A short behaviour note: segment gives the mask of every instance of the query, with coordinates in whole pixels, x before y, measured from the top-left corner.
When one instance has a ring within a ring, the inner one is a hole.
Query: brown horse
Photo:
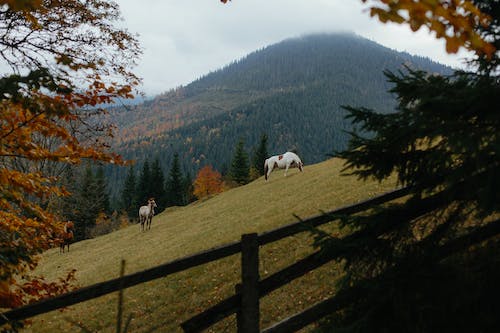
[[[60,238],[61,238],[60,249],[60,253],[64,253],[66,251],[65,250],[66,245],[69,253],[70,242],[71,244],[74,237],[74,233],[73,232],[74,226],[73,222],[67,221],[64,226],[64,230]]]

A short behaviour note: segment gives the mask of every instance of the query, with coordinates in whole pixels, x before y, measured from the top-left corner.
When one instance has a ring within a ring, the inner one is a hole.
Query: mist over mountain
[[[324,160],[333,152],[346,148],[349,138],[347,131],[351,130],[351,124],[344,118],[345,112],[341,105],[362,106],[384,113],[393,112],[396,99],[387,92],[391,87],[383,73],[386,69],[395,72],[409,67],[442,74],[451,73],[452,69],[426,58],[392,50],[364,38],[348,33],[318,34],[289,39],[254,52],[185,86],[169,91],[139,105],[111,109],[108,116],[119,128],[113,148],[126,158],[136,160],[139,167],[147,156],[150,160],[157,157],[165,169],[169,169],[174,153],[178,153],[183,168],[193,176],[200,167],[210,164],[219,171],[227,171],[238,139],[244,139],[248,153],[257,145],[261,135],[266,134],[269,139],[268,151],[273,155],[293,149],[297,151],[306,165]],[[124,168],[109,168],[110,182],[121,187],[125,172]]]

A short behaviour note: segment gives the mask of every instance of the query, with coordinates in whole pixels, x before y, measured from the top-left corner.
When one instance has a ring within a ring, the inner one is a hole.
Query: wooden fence
[[[155,267],[89,286],[48,299],[11,310],[0,314],[0,326],[8,322],[21,320],[86,301],[117,291],[163,277],[242,252],[242,283],[235,286],[235,294],[181,324],[185,332],[197,332],[205,329],[229,315],[237,313],[237,320],[238,332],[259,332],[259,299],[265,295],[314,269],[319,267],[331,261],[331,257],[327,257],[317,252],[277,272],[262,280],[259,277],[259,247],[330,222],[342,216],[358,213],[370,208],[404,196],[409,193],[409,188],[401,188],[353,205],[346,206],[311,218],[294,223],[260,234],[251,234],[243,235],[241,241],[235,242],[166,263]],[[320,309],[307,310],[303,313],[293,316],[287,321],[273,325],[262,332],[287,332],[299,329],[319,319],[323,316],[335,310],[335,305],[323,302],[317,305]]]

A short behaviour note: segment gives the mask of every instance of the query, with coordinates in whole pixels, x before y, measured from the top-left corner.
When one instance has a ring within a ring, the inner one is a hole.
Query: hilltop
[[[60,254],[57,248],[44,254],[37,273],[52,278],[63,275],[68,270],[76,268],[79,283],[84,286],[117,277],[121,258],[126,260],[126,274],[138,271],[213,247],[237,240],[244,233],[265,231],[297,220],[293,213],[303,218],[362,200],[393,188],[393,183],[362,182],[340,174],[343,162],[335,158],[315,165],[306,165],[303,174],[294,168],[285,179],[282,171],[273,172],[268,183],[262,177],[247,185],[236,188],[206,200],[196,202],[184,207],[170,208],[155,217],[150,231],[141,233],[137,224],[110,234],[73,244],[68,254]],[[239,277],[239,256],[234,256],[220,261],[125,290],[125,312],[133,314],[131,332],[146,332],[157,326],[159,331],[170,332],[180,331],[179,323],[218,300],[232,294]],[[269,323],[321,299],[335,288],[330,282],[332,274],[338,274],[338,266],[330,265],[293,283],[288,287],[263,299],[263,323]],[[26,332],[58,332],[75,330],[76,326],[70,321],[83,323],[87,328],[101,332],[114,332],[116,295],[109,295],[99,299],[75,306],[63,313],[55,312],[37,318],[33,328]],[[313,251],[310,234],[304,233],[264,247],[261,252],[262,265],[261,276],[265,277]],[[235,323],[229,320],[213,331],[219,331]]]

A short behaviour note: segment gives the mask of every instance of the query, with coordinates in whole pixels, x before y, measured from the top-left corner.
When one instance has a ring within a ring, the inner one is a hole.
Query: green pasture
[[[142,270],[237,240],[245,233],[262,232],[297,221],[296,217],[305,218],[346,205],[358,202],[394,188],[395,182],[361,182],[350,176],[340,175],[343,163],[340,159],[333,159],[314,165],[306,165],[303,174],[296,169],[290,170],[286,178],[281,170],[273,173],[267,183],[262,177],[247,185],[232,189],[211,198],[196,202],[184,207],[169,208],[154,217],[151,230],[141,233],[139,225],[133,225],[107,235],[73,244],[69,253],[61,254],[57,248],[44,253],[36,273],[54,279],[75,268],[79,286],[85,286],[118,277],[122,258],[126,261],[125,274]],[[180,332],[180,323],[201,311],[234,293],[234,285],[239,282],[239,254],[228,258],[124,290],[124,320],[131,316],[129,332]],[[261,326],[265,327],[333,294],[335,290],[334,281],[342,273],[339,264],[332,263],[291,283],[286,287],[272,293],[261,300]],[[114,293],[103,297],[33,318],[33,324],[24,332],[115,332],[118,294]],[[260,275],[265,277],[313,252],[312,237],[307,232],[264,246],[260,251]],[[233,316],[210,328],[215,332],[235,332],[235,317]],[[327,226],[325,230],[335,230],[335,226]]]

